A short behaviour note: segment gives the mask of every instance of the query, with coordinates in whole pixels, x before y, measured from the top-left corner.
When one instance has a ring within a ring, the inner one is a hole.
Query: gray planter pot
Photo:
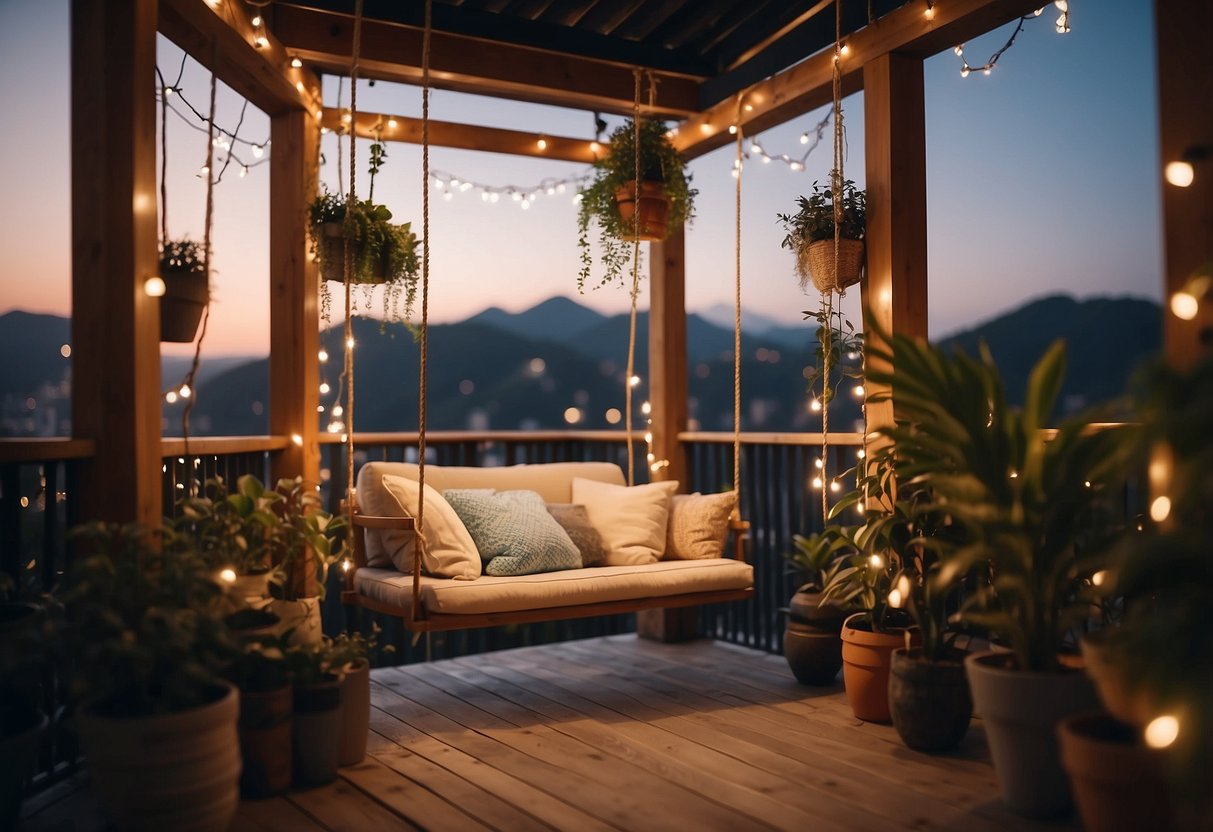
[[[1047,817],[1061,814],[1072,806],[1069,784],[1061,765],[1056,730],[1059,722],[1070,715],[1099,707],[1093,684],[1083,673],[1076,671],[1049,673],[1022,671],[1014,668],[1011,654],[988,652],[970,655],[965,662],[975,709],[983,719],[1003,799],[1015,811],[1031,817]]]

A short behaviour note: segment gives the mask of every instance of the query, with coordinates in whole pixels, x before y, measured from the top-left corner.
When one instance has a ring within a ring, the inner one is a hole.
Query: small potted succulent
[[[204,310],[209,300],[209,284],[203,244],[187,239],[164,241],[160,252],[159,273],[164,285],[164,293],[160,300],[160,341],[188,343],[193,341]]]
[[[834,246],[836,230],[834,192],[829,188],[823,188],[815,181],[810,195],[798,197],[799,210],[795,213],[776,215],[787,233],[781,245],[797,254],[796,270],[804,289],[811,281],[820,293],[841,292],[861,279],[864,265],[864,240],[866,232],[866,193],[850,180],[845,180],[840,187],[841,220],[837,223],[838,242],[837,255]]]
[[[594,180],[579,195],[578,227],[582,266],[578,278],[579,289],[583,291],[591,276],[593,261],[590,251],[590,225],[595,221],[599,229],[600,259],[605,272],[598,286],[622,281],[623,268],[631,257],[630,241],[664,241],[671,227],[676,228],[693,217],[693,204],[697,191],[690,186],[690,177],[685,171],[686,163],[671,142],[665,124],[645,118],[639,125],[639,175],[637,171],[636,125],[630,120],[613,132],[605,156],[595,164]]]
[[[314,199],[309,209],[309,228],[313,252],[318,261],[322,280],[322,315],[328,321],[331,308],[331,294],[327,282],[345,283],[346,275],[346,257],[347,246],[352,258],[351,283],[365,287],[367,306],[374,286],[384,285],[383,311],[385,320],[401,320],[400,305],[404,300],[403,320],[411,318],[420,271],[419,242],[409,223],[392,223],[393,214],[386,206],[373,202],[374,178],[387,155],[377,142],[371,149],[370,185],[367,200],[358,200],[351,206],[346,196],[323,191]]]
[[[119,828],[173,828],[227,829],[237,808],[240,759],[237,732],[239,693],[221,674],[233,646],[221,616],[222,589],[189,543],[167,531],[159,535],[141,527],[94,524],[73,535],[81,549],[61,589],[63,642],[81,741],[99,803]]]
[[[790,601],[784,639],[784,654],[795,677],[803,685],[829,685],[833,683],[842,664],[840,633],[843,623],[850,611],[844,607],[822,602],[822,592],[844,565],[844,559],[838,549],[841,539],[819,535],[809,537],[795,535],[793,539],[795,550],[785,557],[804,580]]]

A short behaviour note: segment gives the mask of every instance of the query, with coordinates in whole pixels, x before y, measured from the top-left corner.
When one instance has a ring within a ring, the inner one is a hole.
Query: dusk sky
[[[1033,298],[1053,293],[1161,297],[1160,199],[1152,10],[1149,0],[1071,0],[1071,34],[1055,33],[1053,6],[1030,22],[991,75],[959,76],[959,59],[949,50],[926,63],[930,328],[933,336],[954,332]],[[0,0],[0,105],[6,127],[0,142],[0,169],[7,196],[0,211],[0,313],[13,309],[70,314],[68,0]],[[576,297],[576,210],[570,192],[540,199],[525,212],[508,200],[486,205],[475,192],[431,200],[432,320],[458,320],[491,305],[519,311],[557,293]],[[254,166],[243,179],[234,164],[216,190],[214,299],[207,355],[262,354],[268,347],[268,165]],[[800,172],[754,159],[744,167],[743,300],[745,308],[793,324],[816,302],[800,292],[775,214],[795,209],[795,198],[827,176],[831,155],[828,135]],[[731,146],[692,162],[691,171],[700,193],[687,243],[688,309],[732,302],[734,220]],[[431,102],[432,118],[593,139],[593,114],[436,91]],[[168,215],[171,235],[201,238],[205,188],[197,173],[205,158],[205,136],[170,113]],[[431,168],[477,184],[528,186],[585,172],[582,165],[434,148]],[[375,197],[420,231],[421,148],[393,143]],[[358,90],[360,110],[419,116],[420,88],[381,83]],[[823,118],[821,109],[756,137],[769,153],[802,154],[799,136]],[[847,176],[863,183],[862,97],[846,100]],[[189,59],[182,92],[201,111],[206,105],[210,76]],[[979,64],[1005,41],[1013,27],[1005,27],[965,46],[970,63]],[[605,288],[577,299],[604,312],[626,310],[627,292]],[[250,107],[239,135],[258,143],[269,138],[268,118]],[[242,101],[221,86],[217,123],[234,129]],[[181,61],[181,51],[162,38],[158,64],[171,83]],[[337,188],[335,136],[325,136],[323,182]],[[337,81],[326,79],[326,104],[336,105]],[[360,183],[365,183],[366,141],[359,145]],[[189,352],[189,345],[164,347],[165,355]],[[851,291],[845,309],[857,311],[858,291]]]

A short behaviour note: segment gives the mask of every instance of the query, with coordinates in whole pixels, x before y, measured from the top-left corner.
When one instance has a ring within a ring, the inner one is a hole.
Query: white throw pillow
[[[671,496],[678,490],[677,481],[666,481],[631,487],[614,485],[576,477],[572,482],[572,502],[585,506],[591,523],[602,537],[607,549],[606,566],[633,565],[657,562],[661,557],[665,543]]]
[[[427,484],[425,488],[425,506],[422,535],[425,542],[422,570],[431,576],[447,578],[475,579],[481,575],[481,559],[474,541],[458,516],[440,493]],[[416,517],[418,512],[419,485],[415,480],[389,475],[382,475],[383,488],[395,501],[403,516]],[[406,573],[412,573],[415,535],[410,532],[394,532],[383,534],[384,546],[396,569]]]
[[[676,494],[672,498],[664,560],[721,558],[729,532],[729,519],[737,504],[737,492],[729,492],[704,495],[697,492],[691,495]]]

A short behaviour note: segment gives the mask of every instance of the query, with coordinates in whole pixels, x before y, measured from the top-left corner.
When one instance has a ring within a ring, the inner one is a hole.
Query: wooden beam
[[[665,242],[651,244],[650,253],[649,373],[652,414],[652,450],[656,459],[668,461],[668,466],[654,473],[653,480],[676,480],[683,484],[687,483],[687,462],[685,446],[678,440],[679,434],[686,430],[688,422],[688,364],[685,295],[685,230],[681,228],[672,231]]]
[[[431,146],[447,147],[593,164],[601,153],[595,154],[596,141],[590,139],[575,139],[534,132],[527,132],[448,122],[430,120],[429,139]],[[355,126],[356,135],[364,138],[418,144],[422,141],[422,123],[420,119],[408,117],[359,112]],[[344,132],[349,126],[344,120],[348,114],[347,110],[325,107],[320,125],[330,130]],[[538,148],[538,141],[541,137],[545,143],[544,149]]]
[[[319,281],[317,265],[310,259],[306,219],[308,207],[317,190],[319,129],[310,114],[299,110],[274,116],[271,120],[270,203],[270,298],[269,427],[271,434],[290,437],[292,442],[271,457],[272,479],[302,475],[306,481],[319,484],[318,396],[319,374]]]
[[[923,59],[1035,10],[1041,0],[957,0],[936,4],[934,19],[925,19],[922,4],[908,3],[847,38],[848,52],[842,59],[844,95],[861,89],[863,66],[881,56],[895,51]],[[742,93],[742,103],[752,109],[739,111],[739,103],[733,95],[683,122],[673,144],[690,160],[732,142],[728,127],[740,121],[746,135],[754,136],[832,100],[833,46],[794,66],[752,86]]]
[[[95,456],[81,464],[80,518],[159,525],[161,518],[159,303],[144,292],[144,281],[158,273],[154,72],[155,68],[157,4],[152,0],[113,3],[102,0],[73,0],[71,10],[72,320],[72,437],[95,441]]]
[[[628,115],[633,111],[634,83],[632,68],[607,62],[435,31],[431,40],[431,84],[434,88]],[[349,15],[278,3],[274,13],[274,31],[292,53],[324,71],[348,76],[352,51],[352,19]],[[364,19],[361,32],[359,77],[419,85],[422,31],[410,26]],[[659,72],[655,105],[647,105],[647,88],[642,111],[656,117],[681,118],[698,111],[698,79]]]
[[[1164,347],[1168,361],[1180,368],[1189,368],[1213,347],[1213,63],[1210,59],[1209,46],[1213,39],[1213,7],[1206,0],[1156,0],[1155,10],[1158,74],[1160,138],[1160,173],[1168,163],[1180,161],[1187,155],[1205,153],[1204,158],[1193,163],[1195,176],[1190,187],[1178,187],[1163,181],[1164,307]],[[1207,281],[1196,317],[1186,322],[1168,311],[1170,297],[1178,291],[1201,291],[1189,283],[1203,274]]]
[[[222,0],[216,4],[199,0],[159,0],[159,30],[200,63],[217,74],[220,80],[255,106],[271,116],[299,109],[315,114],[323,104],[318,76],[308,67],[294,68],[290,66],[292,56],[266,27],[255,28],[244,3]],[[257,46],[258,36],[265,37],[264,45]]]
[[[868,209],[866,240],[867,270],[862,286],[862,307],[885,332],[927,338],[927,265],[925,111],[922,59],[895,53],[879,56],[864,67],[864,113],[867,203]],[[895,401],[872,402],[872,398],[889,390],[868,382],[865,386],[866,445],[873,445],[872,432],[893,425]],[[866,369],[893,369],[868,356]],[[886,347],[867,326],[864,332],[870,343]]]

